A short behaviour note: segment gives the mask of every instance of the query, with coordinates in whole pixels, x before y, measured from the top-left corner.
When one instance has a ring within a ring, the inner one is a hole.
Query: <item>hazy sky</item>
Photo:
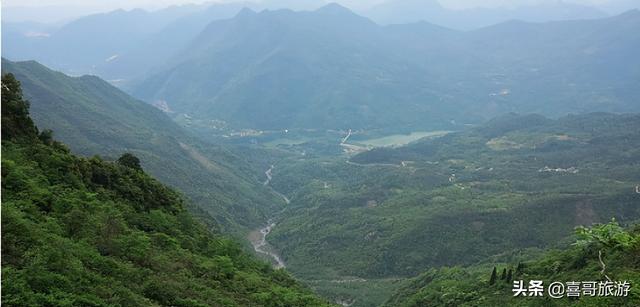
[[[302,0],[2,0],[3,9],[2,16],[5,21],[22,21],[27,20],[45,22],[58,22],[93,13],[109,11],[120,8],[128,9],[137,8],[143,8],[151,10],[162,8],[167,6],[194,3],[234,2],[235,1],[252,2],[273,1],[278,2],[287,1],[296,3]],[[612,14],[616,14],[631,8],[640,7],[640,0],[438,0],[444,7],[455,9],[462,9],[476,7],[507,7],[522,6],[562,1],[595,6]],[[367,8],[387,0],[304,0],[308,2],[314,1],[320,3],[337,2],[356,10]]]
[[[155,8],[176,4],[198,3],[209,2],[231,2],[235,0],[220,0],[216,1],[198,0],[3,0],[4,7],[21,6],[35,7],[56,6],[74,6],[85,7],[108,8],[132,8],[136,7]],[[550,2],[556,2],[562,0],[440,0],[441,4],[447,7],[454,8],[465,8],[483,6],[491,7],[500,6],[508,6],[523,5]],[[344,3],[348,5],[359,6],[369,6],[385,0],[338,0],[334,2]],[[617,1],[615,0],[565,0],[563,1],[592,5],[600,5]]]

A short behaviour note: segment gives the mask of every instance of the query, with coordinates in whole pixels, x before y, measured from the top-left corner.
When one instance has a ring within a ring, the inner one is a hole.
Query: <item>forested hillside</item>
[[[297,283],[282,270],[275,271],[247,254],[235,243],[210,231],[190,216],[180,196],[145,173],[136,157],[130,154],[123,155],[114,163],[97,157],[83,158],[72,155],[65,145],[52,139],[49,131],[38,131],[29,117],[28,104],[23,98],[19,83],[10,73],[2,77],[2,301],[5,306],[307,306],[322,306],[326,304]]]
[[[574,227],[608,221],[614,217],[625,225],[640,218],[640,195],[635,190],[640,180],[640,118],[636,115],[620,115],[595,113],[552,120],[538,115],[506,115],[480,126],[438,137],[430,137],[402,147],[377,148],[354,156],[345,162],[346,156],[295,156],[278,162],[271,185],[292,200],[269,239],[280,252],[291,271],[302,279],[351,279],[356,276],[373,282],[411,276],[426,269],[444,266],[470,265],[496,257],[505,257],[512,260],[534,256],[548,248],[562,248],[569,245]],[[351,139],[350,144],[359,144],[359,139]]]
[[[504,1],[420,0],[232,0],[205,2],[198,0],[128,1],[6,0],[2,14],[2,304],[13,306],[320,306],[335,304],[349,307],[422,306],[640,306],[640,178],[640,11],[636,0]],[[512,296],[513,281],[603,281],[608,279],[631,282],[629,297],[556,299]],[[42,23],[56,16],[110,10],[56,23]],[[63,13],[45,5],[49,1],[70,3]],[[18,23],[22,15],[43,17]]]
[[[12,73],[21,81],[25,97],[31,102],[31,113],[35,122],[40,128],[53,130],[56,138],[68,144],[74,152],[86,156],[99,155],[106,158],[114,159],[126,152],[132,152],[141,159],[144,168],[163,182],[180,190],[200,209],[215,219],[226,231],[243,232],[264,222],[271,213],[279,210],[284,203],[279,197],[261,185],[262,178],[257,178],[255,174],[262,173],[254,170],[240,157],[219,146],[204,143],[192,137],[163,113],[150,105],[135,99],[95,76],[71,77],[51,70],[35,62],[13,62],[2,59],[2,71]]]
[[[467,268],[448,268],[432,269],[412,279],[411,283],[399,290],[386,302],[385,306],[393,307],[406,306],[574,306],[638,306],[640,302],[640,290],[637,286],[640,281],[640,232],[637,224],[629,229],[621,228],[617,222],[613,221],[607,224],[596,225],[590,228],[579,228],[576,232],[579,239],[568,249],[551,251],[529,261],[516,263],[502,262],[498,264],[488,263]],[[543,297],[514,297],[513,282],[521,280],[527,285],[529,280],[541,280],[547,287],[553,282],[579,282],[577,295],[570,298],[565,296],[573,291],[566,288],[563,298],[551,298],[546,291]],[[611,282],[613,291],[606,297],[600,285]],[[591,283],[596,281],[596,286],[584,292],[587,288],[581,282]],[[618,293],[618,286],[626,282],[628,287],[626,292],[623,287]]]

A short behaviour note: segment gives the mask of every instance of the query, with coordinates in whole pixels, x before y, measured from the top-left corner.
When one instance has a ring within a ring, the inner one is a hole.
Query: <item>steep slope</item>
[[[433,269],[415,278],[407,285],[398,290],[387,302],[384,306],[464,306],[468,305],[479,306],[635,306],[640,303],[640,292],[634,287],[640,280],[640,263],[637,258],[640,254],[640,234],[637,224],[627,231],[614,222],[596,225],[590,228],[581,228],[577,230],[578,240],[574,245],[563,250],[550,251],[524,262],[502,261],[498,263],[487,263],[463,269],[459,268],[449,268]],[[513,282],[522,280],[526,284],[531,280],[541,280],[547,289],[552,282],[560,282],[566,285],[567,282],[597,282],[595,295],[590,295],[584,284],[579,284],[579,295],[569,298],[570,289],[566,288],[562,298],[558,299],[549,299],[546,290],[543,297],[514,297]],[[609,277],[613,283],[613,294],[608,296],[600,294],[600,284],[606,285]],[[618,284],[627,282],[630,286],[626,295],[622,295],[624,290],[617,294]],[[494,282],[491,282],[491,266],[504,270],[501,275],[496,274]]]
[[[262,186],[251,170],[246,167],[242,159],[220,147],[201,143],[187,134],[163,113],[149,105],[134,99],[97,77],[87,76],[75,78],[50,70],[35,62],[13,62],[2,60],[3,73],[12,72],[22,83],[25,96],[31,103],[31,111],[36,124],[43,129],[54,129],[57,138],[69,144],[73,151],[86,156],[99,155],[112,158],[131,151],[142,159],[144,168],[168,185],[178,188],[201,209],[207,212],[228,231],[238,231],[261,224],[284,203],[281,199]]]
[[[542,24],[511,22],[471,32],[461,33],[425,23],[382,27],[333,3],[313,12],[267,11],[257,13],[245,10],[232,19],[213,22],[186,48],[165,67],[135,87],[132,93],[148,101],[164,101],[175,111],[200,120],[222,120],[234,128],[273,129],[310,128],[315,129],[387,129],[399,126],[416,129],[449,127],[451,118],[460,123],[474,123],[508,112],[534,112],[553,115],[590,111],[627,112],[637,109],[639,60],[633,54],[640,46],[640,13],[633,11],[612,18]]]
[[[277,271],[247,255],[232,241],[211,233],[188,214],[179,195],[140,170],[135,157],[122,158],[115,163],[96,158],[80,158],[70,154],[64,144],[52,140],[47,133],[39,134],[28,116],[28,103],[22,100],[19,84],[11,74],[2,77],[2,116],[3,120],[2,167],[2,304],[6,306],[217,306],[323,306],[327,304],[299,285],[283,271]],[[21,129],[6,129],[5,121],[18,125]]]

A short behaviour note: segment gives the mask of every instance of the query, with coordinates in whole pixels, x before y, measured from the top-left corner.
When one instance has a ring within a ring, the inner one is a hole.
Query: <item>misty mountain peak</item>
[[[391,0],[380,3],[377,7],[380,9],[405,10],[433,11],[438,11],[443,10],[443,8],[439,1],[435,0]]]
[[[236,17],[239,18],[243,18],[256,15],[257,13],[253,10],[249,8],[245,7],[244,7],[237,13]]]
[[[639,18],[640,16],[640,9],[632,9],[630,10],[625,12],[619,15],[619,16],[623,16],[633,18]]]
[[[355,15],[352,11],[345,7],[337,3],[333,2],[332,2],[316,10],[316,12],[323,13],[325,13],[335,15],[344,15],[346,14],[351,15]]]
[[[439,10],[443,8],[441,4],[438,0],[400,0],[399,3],[403,5],[418,5],[422,7],[423,9],[427,9],[430,10],[435,9]]]

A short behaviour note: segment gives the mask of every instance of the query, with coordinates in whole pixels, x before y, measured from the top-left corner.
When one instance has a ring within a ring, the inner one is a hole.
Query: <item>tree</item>
[[[53,144],[53,131],[50,129],[46,129],[42,131],[41,131],[39,135],[38,136],[39,138],[44,144],[49,145]]]
[[[497,277],[497,270],[495,266],[492,271],[491,276],[489,281],[489,285],[494,285],[496,281]]]
[[[513,274],[512,269],[509,269],[507,273],[506,280],[507,283],[511,283],[513,276]]]
[[[506,268],[503,268],[500,279],[503,280],[505,280],[507,275],[507,273]]]
[[[138,158],[134,155],[130,153],[125,153],[116,161],[121,165],[140,171],[142,171],[142,167],[141,167],[139,158]]]
[[[12,140],[22,138],[32,139],[36,137],[37,133],[37,129],[29,116],[29,102],[23,99],[20,83],[13,74],[9,73],[2,76],[1,85],[1,90],[2,96],[1,100],[2,116],[2,140]]]
[[[589,228],[580,226],[576,228],[576,233],[579,239],[573,244],[579,246],[587,246],[594,245],[600,247],[618,249],[626,249],[638,243],[638,239],[621,227],[615,219],[612,219],[610,223],[604,224],[596,224]]]

